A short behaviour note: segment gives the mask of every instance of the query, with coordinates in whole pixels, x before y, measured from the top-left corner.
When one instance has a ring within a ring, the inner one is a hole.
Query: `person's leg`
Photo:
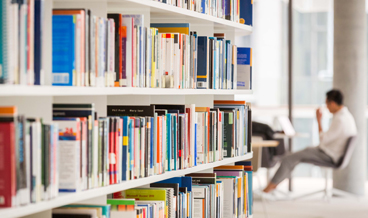
[[[281,164],[279,168],[269,184],[263,191],[267,193],[275,189],[279,183],[280,183],[291,173],[295,166],[301,162],[303,162],[326,163],[324,162],[332,163],[332,159],[317,147],[310,147],[303,150],[286,156],[282,159]]]

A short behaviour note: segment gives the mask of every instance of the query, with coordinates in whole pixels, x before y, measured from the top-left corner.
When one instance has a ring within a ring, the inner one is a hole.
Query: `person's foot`
[[[275,189],[276,189],[277,185],[278,184],[270,183],[269,183],[265,189],[262,191],[265,193],[269,193]]]

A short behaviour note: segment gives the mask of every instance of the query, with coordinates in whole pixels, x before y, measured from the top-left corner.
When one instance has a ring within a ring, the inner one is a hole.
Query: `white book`
[[[234,179],[232,178],[225,178],[221,179],[217,179],[217,181],[222,181],[224,189],[223,187],[223,218],[233,218],[235,213],[234,213],[233,209],[234,205],[236,202],[234,202],[235,189],[234,184]]]
[[[105,85],[105,77],[106,59],[105,54],[106,56],[106,26],[105,28],[106,22],[104,18],[99,18],[98,21],[98,31],[97,37],[96,35],[98,41],[97,56],[98,64],[96,81],[96,86],[99,87],[104,87]]]
[[[75,64],[76,74],[73,73],[73,85],[76,86],[80,86],[82,85],[81,81],[82,73],[82,65],[81,61],[82,53],[81,47],[82,23],[81,15],[77,14],[79,15],[74,15],[76,16],[75,35]]]
[[[22,4],[20,5],[19,14],[19,24],[20,22],[19,28],[20,26],[19,33],[19,48],[18,46],[19,52],[19,84],[24,85],[28,84],[27,83],[27,33],[27,19],[28,5],[26,4]]]
[[[190,68],[191,70],[190,65],[191,61],[190,60],[190,54],[191,50],[190,41],[190,36],[185,34],[186,42],[185,49],[186,47],[185,56],[185,60],[186,58],[185,65],[186,72],[185,83],[185,88],[190,88],[190,81],[191,79]]]
[[[201,112],[195,112],[196,116],[197,132],[197,139],[196,137],[197,143],[197,165],[199,164],[203,164],[204,162],[204,147],[205,129],[205,113]]]
[[[166,79],[165,81],[166,75],[166,70],[167,66],[166,62],[170,60],[167,60],[166,58],[167,52],[167,43],[168,45],[166,38],[166,34],[160,33],[161,41],[160,53],[161,57],[160,66],[160,71],[161,79],[160,77],[161,83],[160,89],[161,88],[166,88]]]
[[[8,11],[8,17],[7,21],[8,29],[8,49],[7,47],[8,55],[8,76],[7,83],[10,84],[18,83],[19,81],[19,64],[18,66],[19,51],[18,46],[19,48],[19,39],[18,35],[19,27],[19,5],[15,3],[11,3],[10,1],[7,1]]]
[[[146,47],[146,60],[145,58],[146,66],[146,78],[145,87],[150,88],[151,86],[152,67],[152,44],[153,40],[152,35],[152,29],[149,28],[150,29],[147,29]]]
[[[135,143],[134,148],[134,154],[135,158],[134,159],[135,164],[134,171],[135,169],[134,176],[137,178],[139,178],[140,174],[140,156],[139,152],[140,142],[141,139],[139,135],[139,131],[140,126],[135,124],[134,131],[135,131],[134,136],[135,137],[134,142]]]
[[[173,74],[174,84],[174,88],[179,88],[180,86],[180,65],[180,46],[179,41],[180,35],[181,34],[177,33],[172,34],[174,35],[173,54]]]
[[[91,86],[90,79],[91,74],[90,63],[90,48],[91,42],[89,41],[92,33],[91,30],[91,26],[90,28],[91,20],[89,19],[93,19],[88,15],[87,11],[89,10],[86,10],[85,19],[85,78],[84,82],[85,86]]]
[[[145,162],[146,144],[146,125],[145,118],[144,118],[139,122],[141,122],[140,125],[141,125],[140,130],[141,135],[139,136],[141,137],[140,144],[140,165],[140,174],[139,174],[141,178],[145,177],[145,167],[147,167],[147,163]]]
[[[80,131],[80,121],[77,117],[75,121],[61,120],[57,121],[53,121],[59,125],[59,132],[58,134],[61,139],[59,142],[59,176],[58,191],[63,192],[76,192],[81,191],[82,187],[82,183],[80,175],[80,168],[81,170],[80,161],[81,156],[80,153],[80,145],[81,135],[76,131]],[[71,128],[75,131],[75,135],[70,135],[65,131]]]
[[[98,177],[99,179],[98,172],[98,157],[99,153],[98,148],[99,141],[98,143],[99,135],[99,128],[95,126],[93,135],[92,152],[93,159],[92,166],[92,187],[97,188],[95,187],[99,187],[99,182]]]
[[[106,86],[109,87],[114,87],[114,84],[116,76],[116,71],[119,69],[115,69],[115,29],[114,20],[112,19],[108,19],[107,23],[108,25],[107,32],[108,30],[107,50],[107,66]]]
[[[34,14],[35,4],[34,0],[29,0],[28,3],[28,15],[27,13],[28,18],[27,27],[28,31],[27,36],[27,49],[28,47],[27,60],[27,85],[34,85]]]
[[[97,27],[98,19],[96,16],[92,16],[91,19],[91,24],[90,29],[91,33],[90,48],[91,58],[90,79],[90,86],[96,86],[96,81],[98,58],[96,58],[97,52],[97,47],[98,49],[97,42]]]

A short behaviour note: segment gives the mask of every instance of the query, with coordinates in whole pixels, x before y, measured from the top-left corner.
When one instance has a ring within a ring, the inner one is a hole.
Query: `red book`
[[[115,140],[114,143],[115,148],[114,157],[115,157],[113,177],[114,178],[114,182],[116,185],[117,181],[117,177],[119,169],[118,163],[119,151],[119,137],[121,126],[121,119],[119,118],[115,118],[115,120],[114,125],[115,123],[114,140]]]
[[[10,207],[15,206],[16,186],[16,170],[15,163],[16,165],[15,152],[15,126],[13,122],[0,122],[0,176],[0,207]]]
[[[114,164],[115,156],[114,158],[115,153],[114,140],[114,120],[115,119],[111,118],[110,119],[109,126],[110,124],[109,131],[109,176],[110,184],[114,184],[113,174],[114,170]]]

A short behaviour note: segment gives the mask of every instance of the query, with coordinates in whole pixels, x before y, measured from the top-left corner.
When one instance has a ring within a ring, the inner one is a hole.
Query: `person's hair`
[[[326,96],[328,101],[332,101],[339,105],[342,105],[343,103],[343,95],[340,91],[336,89],[333,89],[329,91],[326,94]]]

